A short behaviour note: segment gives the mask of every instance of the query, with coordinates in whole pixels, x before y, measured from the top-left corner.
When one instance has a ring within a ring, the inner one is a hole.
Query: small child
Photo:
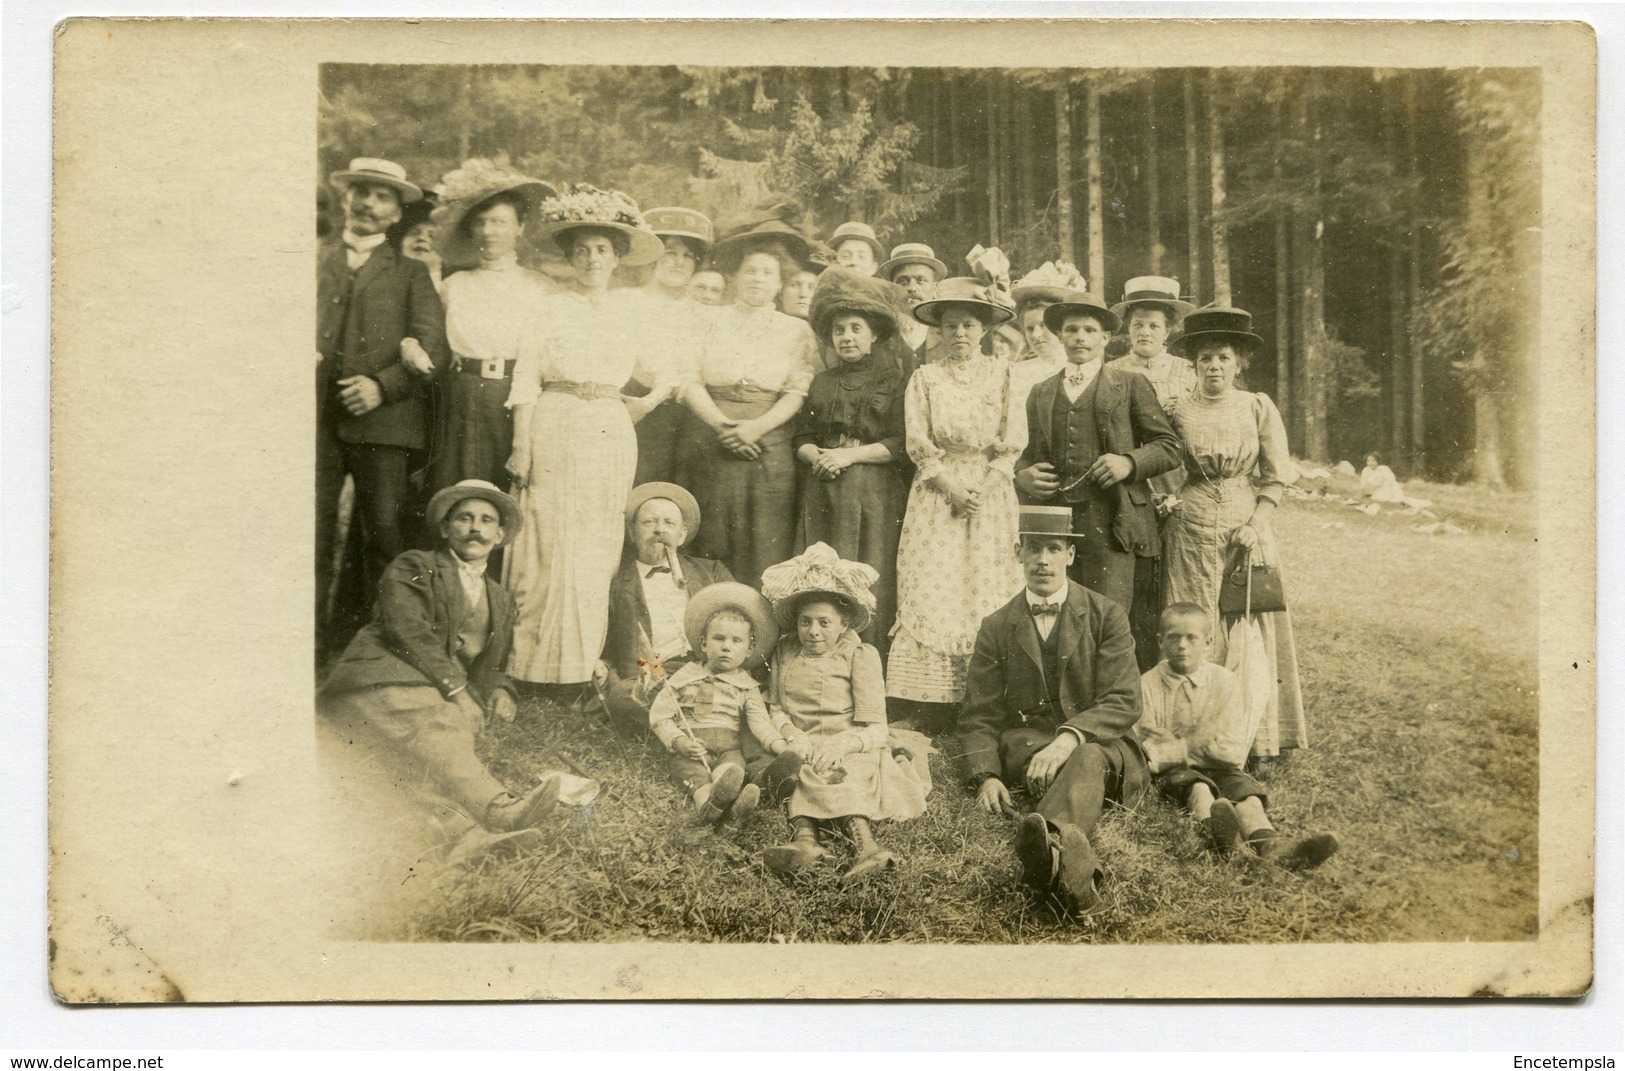
[[[1289,838],[1278,836],[1266,812],[1267,794],[1262,785],[1242,771],[1255,726],[1249,726],[1239,678],[1226,668],[1205,661],[1212,639],[1210,615],[1194,603],[1175,603],[1163,611],[1158,625],[1163,660],[1142,676],[1142,715],[1134,730],[1148,754],[1154,782],[1165,797],[1187,808],[1199,822],[1212,848],[1223,856],[1246,844],[1260,857],[1297,871],[1318,866],[1336,852],[1339,843],[1331,833]]]
[[[757,735],[774,733],[758,684],[742,667],[753,654],[763,659],[778,636],[771,609],[764,598],[747,585],[729,582],[704,587],[688,601],[683,626],[699,658],[678,668],[652,702],[649,713],[651,730],[671,754],[669,771],[690,795],[700,823],[735,828],[756,810],[761,789],[744,783],[744,760],[740,747],[740,733],[746,725]]]
[[[796,559],[771,567],[763,573],[763,587],[786,634],[773,654],[770,694],[771,725],[756,737],[769,752],[799,768],[788,805],[793,831],[791,842],[768,848],[763,861],[780,874],[798,872],[829,857],[818,838],[819,823],[839,823],[854,845],[854,858],[842,878],[843,885],[861,882],[899,863],[899,857],[878,845],[873,836],[872,822],[881,819],[905,820],[923,814],[928,786],[913,760],[901,763],[894,755],[886,721],[885,688],[879,653],[857,635],[873,617],[875,569],[863,563],[841,560],[831,547],[818,542]]]

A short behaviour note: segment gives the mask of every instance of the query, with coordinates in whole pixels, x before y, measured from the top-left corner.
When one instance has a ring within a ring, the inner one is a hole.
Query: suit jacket
[[[619,677],[628,678],[637,676],[641,649],[640,628],[644,636],[652,634],[652,625],[634,553],[629,550],[623,553],[622,562],[611,582],[608,627],[602,658]],[[714,560],[690,557],[679,553],[678,559],[690,593],[715,583],[735,580],[725,564]]]
[[[1181,445],[1148,380],[1140,373],[1104,366],[1098,372],[1094,404],[1094,415],[1102,451],[1127,456],[1135,467],[1130,479],[1115,486],[1115,516],[1111,527],[1120,549],[1146,558],[1160,555],[1160,542],[1148,479],[1177,467],[1181,461]],[[1044,461],[1059,467],[1063,445],[1055,440],[1052,426],[1056,395],[1062,391],[1063,371],[1034,385],[1027,399],[1028,443],[1015,468],[1016,472]]]
[[[322,687],[322,696],[329,698],[346,692],[395,685],[433,685],[445,698],[464,685],[483,706],[497,689],[515,690],[503,668],[511,651],[515,613],[514,597],[487,572],[484,588],[490,610],[490,631],[485,647],[466,670],[456,654],[459,628],[469,609],[454,555],[444,549],[436,551],[411,550],[399,555],[385,570],[371,622],[353,638]]]
[[[324,244],[319,255],[317,349],[321,356],[318,375],[319,418],[343,441],[419,449],[429,446],[428,392],[425,384],[400,363],[402,339],[415,337],[429,355],[437,373],[445,372],[450,360],[442,303],[425,264],[402,256],[387,242],[377,247],[357,272],[352,287],[343,243]],[[339,379],[365,374],[379,382],[385,400],[377,409],[358,417],[349,415],[337,400]]]
[[[1065,724],[1081,731],[1089,741],[1104,741],[1127,737],[1141,712],[1141,686],[1127,614],[1115,603],[1076,583],[1069,583],[1069,593],[1056,622],[1061,706]],[[1024,591],[981,622],[970,664],[957,731],[970,775],[1001,774],[999,734],[1023,726],[1018,712],[1039,707],[1047,697],[1041,666],[1042,654]]]

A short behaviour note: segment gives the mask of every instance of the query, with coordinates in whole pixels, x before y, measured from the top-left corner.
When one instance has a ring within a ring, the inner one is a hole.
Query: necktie
[[[650,578],[655,575],[663,573],[667,574],[671,574],[672,570],[669,566],[661,565],[649,568],[645,574],[645,578]]]

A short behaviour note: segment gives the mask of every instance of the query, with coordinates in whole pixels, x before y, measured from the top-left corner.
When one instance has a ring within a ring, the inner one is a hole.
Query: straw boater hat
[[[1240,344],[1250,349],[1262,348],[1264,339],[1251,331],[1251,315],[1245,310],[1232,307],[1208,306],[1190,313],[1184,320],[1184,333],[1170,344],[1170,350],[1179,356],[1190,357],[1198,344],[1207,341],[1225,341]]]
[[[430,499],[426,511],[426,520],[431,527],[438,528],[449,511],[457,504],[468,499],[475,498],[490,502],[498,511],[506,535],[501,545],[510,544],[523,525],[523,516],[514,499],[489,482],[476,479],[468,479],[442,489]]]
[[[801,229],[802,208],[793,202],[780,202],[756,207],[737,214],[720,227],[724,236],[718,240],[712,251],[712,264],[725,274],[732,274],[747,253],[762,249],[785,254],[798,263],[805,263],[810,259],[811,245]]]
[[[947,276],[947,265],[935,256],[933,247],[922,243],[904,243],[893,247],[890,257],[879,267],[878,276],[891,281],[896,271],[909,264],[920,264],[932,268],[938,281]]]
[[[811,299],[809,310],[809,320],[817,337],[827,340],[835,318],[842,314],[858,314],[868,321],[878,342],[887,340],[897,332],[896,316],[907,303],[900,287],[883,279],[867,277],[835,265],[823,273]]]
[[[453,266],[476,266],[481,260],[477,243],[464,226],[474,213],[501,194],[511,193],[523,199],[526,209],[525,215],[527,244],[535,244],[536,224],[540,204],[558,193],[552,185],[512,171],[485,159],[472,159],[443,177],[441,197],[445,205],[435,213],[435,223],[441,228],[435,242],[443,260]]]
[[[378,158],[359,157],[351,160],[348,169],[342,169],[331,173],[329,180],[333,185],[342,187],[357,183],[374,183],[390,186],[398,191],[403,205],[422,200],[423,192],[421,188],[407,180],[405,169],[398,163]]]
[[[697,657],[702,650],[704,628],[710,617],[718,611],[726,608],[740,611],[752,622],[754,634],[752,657],[766,661],[777,641],[779,631],[772,608],[763,596],[748,585],[733,581],[725,581],[705,586],[690,596],[684,614],[684,632],[691,650]]]
[[[1180,300],[1180,284],[1176,279],[1169,277],[1146,276],[1129,279],[1125,285],[1124,300],[1112,306],[1111,311],[1122,319],[1131,308],[1142,305],[1164,309],[1171,324],[1190,312],[1196,307],[1186,301]]]
[[[882,261],[886,257],[886,253],[872,226],[866,223],[855,221],[841,223],[825,242],[831,250],[838,250],[841,244],[850,240],[862,241],[872,249],[876,262]]]
[[[1030,301],[1052,303],[1073,300],[1088,291],[1086,280],[1074,265],[1063,261],[1050,261],[1028,273],[1015,283],[1012,290],[1012,297],[1018,307]]]
[[[1030,535],[1047,536],[1059,536],[1069,539],[1076,538],[1072,529],[1072,511],[1071,507],[1041,506],[1021,506],[1019,513],[1018,537]]]
[[[812,597],[828,599],[840,606],[849,628],[859,633],[870,624],[876,603],[872,588],[879,575],[875,569],[865,563],[843,559],[826,543],[814,544],[797,557],[770,567],[762,573],[762,591],[771,603],[779,624],[785,630],[793,629],[800,606]]]
[[[634,200],[620,191],[601,189],[584,183],[568,184],[557,195],[542,201],[530,226],[535,229],[537,237],[555,246],[555,255],[562,255],[561,236],[581,228],[619,232],[629,240],[629,252],[619,260],[625,266],[637,266],[652,263],[665,252],[664,244],[649,227]]]
[[[646,209],[643,214],[644,220],[657,236],[688,239],[697,246],[698,255],[702,258],[715,242],[715,231],[711,220],[702,213],[694,209],[679,207],[661,207]]]
[[[1013,319],[1014,311],[994,301],[987,283],[973,277],[953,277],[940,282],[934,299],[915,305],[911,313],[919,322],[938,327],[941,314],[946,307],[952,305],[970,306],[984,313],[984,322],[991,326]]]
[[[679,485],[665,482],[649,482],[634,487],[627,497],[624,514],[626,526],[630,529],[641,506],[650,500],[663,499],[671,501],[679,509],[686,532],[682,545],[687,545],[697,534],[701,521],[701,513],[697,501],[691,493]]]
[[[1108,334],[1117,332],[1121,324],[1120,317],[1104,304],[1103,299],[1091,294],[1079,294],[1070,299],[1049,305],[1044,312],[1044,324],[1051,333],[1059,336],[1062,325],[1068,316],[1082,313],[1097,318]]]

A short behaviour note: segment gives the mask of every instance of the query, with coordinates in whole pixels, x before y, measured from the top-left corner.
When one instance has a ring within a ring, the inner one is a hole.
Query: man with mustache
[[[1020,816],[1015,843],[1024,883],[1066,913],[1090,910],[1097,902],[1101,869],[1088,837],[1107,801],[1133,808],[1151,786],[1145,755],[1131,732],[1142,711],[1139,675],[1125,609],[1066,577],[1075,553],[1072,510],[1063,506],[1028,506],[1021,509],[1017,550],[1027,582],[1024,591],[982,621],[975,643],[957,729],[971,788],[984,811],[1015,816],[1011,786],[1024,791],[1032,812]]]
[[[627,542],[619,569],[611,582],[608,632],[604,651],[594,676],[614,725],[630,735],[641,736],[649,732],[649,705],[669,674],[693,659],[682,620],[691,594],[711,584],[734,579],[726,564],[679,553],[700,529],[700,509],[693,495],[675,483],[649,482],[633,488],[626,505]]]
[[[935,297],[938,283],[946,276],[947,266],[936,257],[932,248],[922,243],[902,243],[892,249],[890,258],[881,265],[879,275],[902,288],[909,309]],[[938,330],[908,316],[899,316],[898,321],[899,337],[912,354],[914,367],[929,360],[927,354],[936,349],[940,339]]]
[[[388,229],[400,220],[404,206],[422,200],[423,191],[408,180],[401,165],[383,159],[357,158],[330,179],[342,191],[345,225],[340,241],[325,244],[319,254],[317,339],[318,368],[316,585],[318,660],[340,647],[369,611],[386,567],[408,546],[402,523],[414,454],[429,447],[428,393],[424,378],[412,366],[442,372],[449,362],[443,307],[425,264],[401,255],[387,240]],[[361,581],[342,595],[335,591],[337,518],[340,495],[347,475],[355,480],[354,523],[360,527]]]
[[[515,501],[487,481],[466,480],[437,492],[429,501],[426,520],[442,535],[443,547],[434,551],[410,550],[397,557],[385,572],[371,622],[354,636],[318,693],[317,708],[338,757],[368,760],[363,764],[341,763],[348,770],[383,764],[393,782],[444,804],[446,808],[499,835],[536,826],[558,803],[560,782],[556,776],[521,794],[510,792],[476,756],[476,741],[488,717],[511,723],[517,710],[515,687],[503,669],[510,653],[515,613],[512,595],[485,570],[490,554],[517,534],[523,519]]]

